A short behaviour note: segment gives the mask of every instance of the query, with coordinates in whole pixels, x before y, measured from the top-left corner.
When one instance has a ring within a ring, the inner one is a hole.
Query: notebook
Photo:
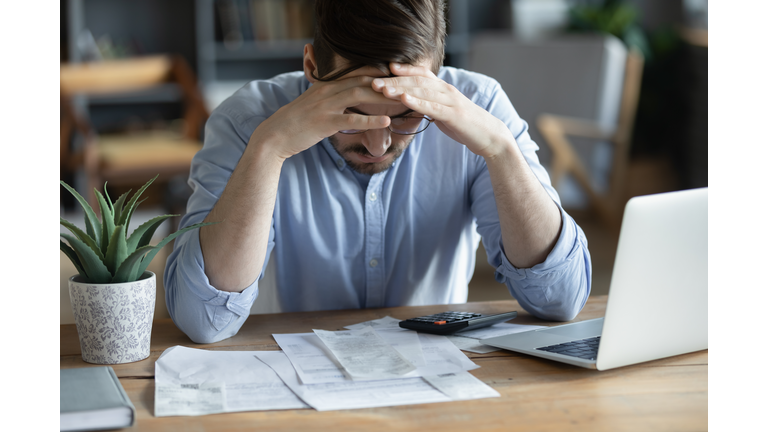
[[[108,366],[60,369],[60,431],[76,431],[105,430],[123,428],[133,425],[135,421],[135,408],[128,397],[112,368]]]
[[[483,340],[486,345],[593,369],[604,370],[697,351],[708,349],[708,188],[689,190],[635,197],[627,203],[623,218],[610,286],[605,317]],[[562,346],[573,341],[581,341],[581,346]],[[589,351],[597,347],[596,355]]]

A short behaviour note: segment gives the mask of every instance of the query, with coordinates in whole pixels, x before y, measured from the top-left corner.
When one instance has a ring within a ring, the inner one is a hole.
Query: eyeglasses
[[[423,132],[434,120],[424,115],[408,114],[407,115],[394,117],[390,117],[391,121],[390,125],[387,127],[392,133],[402,135],[414,135]],[[340,133],[345,134],[360,134],[365,132],[368,130],[362,130],[353,129],[349,130],[341,130]]]

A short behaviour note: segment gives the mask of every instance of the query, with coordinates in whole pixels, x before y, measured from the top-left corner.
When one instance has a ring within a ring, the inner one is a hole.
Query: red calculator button
[[[441,325],[445,324],[448,322],[444,320],[442,321],[438,321],[434,322],[434,324]]]

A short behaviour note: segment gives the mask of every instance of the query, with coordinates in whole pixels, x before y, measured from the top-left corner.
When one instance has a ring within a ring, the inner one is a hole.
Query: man
[[[213,112],[206,126],[205,146],[194,159],[189,180],[194,191],[181,226],[203,221],[220,221],[179,237],[165,272],[166,301],[173,320],[194,342],[209,343],[233,336],[243,324],[258,293],[258,284],[271,254],[276,261],[277,294],[283,311],[357,308],[465,302],[480,236],[497,276],[526,310],[544,319],[570,320],[581,310],[590,292],[591,262],[583,232],[560,207],[558,197],[534,152],[538,149],[498,83],[486,76],[443,66],[445,31],[444,0],[378,0],[356,1],[320,0],[316,1],[316,36],[304,49],[303,70],[247,84]]]

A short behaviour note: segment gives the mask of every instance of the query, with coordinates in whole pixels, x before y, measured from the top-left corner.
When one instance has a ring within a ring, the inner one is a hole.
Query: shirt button
[[[344,161],[342,159],[338,159],[336,162],[336,164],[338,168],[342,168],[344,164]]]
[[[376,259],[372,259],[369,263],[370,267],[374,268],[375,267],[378,265],[378,261]]]
[[[374,192],[372,192],[369,196],[370,201],[376,201],[377,197],[376,193]]]

